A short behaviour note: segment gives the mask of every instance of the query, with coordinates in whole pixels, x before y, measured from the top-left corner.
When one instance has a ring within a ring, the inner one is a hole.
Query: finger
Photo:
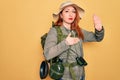
[[[94,13],[93,18],[95,20],[100,20],[100,18],[96,15]]]
[[[79,42],[79,38],[75,38],[74,41],[74,42],[78,43],[76,42]]]
[[[94,20],[99,21],[100,21],[100,18],[96,15],[94,15]]]
[[[78,37],[76,41],[79,42],[80,41]]]
[[[69,33],[68,36],[69,38],[71,35],[71,33]]]
[[[96,16],[94,18],[94,24],[97,25],[98,24],[102,24],[100,18]]]
[[[78,40],[80,39],[76,37],[75,39]]]

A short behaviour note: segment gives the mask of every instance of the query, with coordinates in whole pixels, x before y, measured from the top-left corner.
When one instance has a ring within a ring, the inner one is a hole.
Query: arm
[[[48,31],[48,35],[45,42],[44,53],[45,56],[47,60],[51,59],[59,55],[64,51],[66,51],[69,47],[69,45],[66,45],[65,40],[64,40],[57,44],[57,32],[55,28],[51,28],[49,32]]]
[[[96,29],[95,28],[95,32],[90,32],[85,30],[81,30],[83,31],[84,38],[84,42],[97,42],[95,41],[99,42],[103,40],[104,36],[104,29],[103,27],[101,31],[99,31]]]
[[[91,32],[90,32],[83,30],[84,37],[84,41],[87,42],[94,41],[98,41],[98,42],[102,40],[104,37],[104,29],[102,25],[101,21],[99,17],[95,15],[93,15],[93,20],[95,29],[95,33]]]

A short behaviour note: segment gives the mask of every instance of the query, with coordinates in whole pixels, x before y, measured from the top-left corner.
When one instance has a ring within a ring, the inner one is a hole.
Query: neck
[[[66,24],[68,23],[63,22],[63,26],[68,29],[70,30],[71,28],[71,24]]]

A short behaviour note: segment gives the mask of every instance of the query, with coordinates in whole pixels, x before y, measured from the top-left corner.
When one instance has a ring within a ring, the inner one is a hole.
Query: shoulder
[[[53,32],[57,30],[53,27],[51,27],[50,30],[51,31]]]
[[[48,35],[57,35],[57,32],[55,28],[53,27],[51,27],[48,33]]]
[[[83,34],[86,33],[86,30],[82,28],[81,29],[81,30]]]

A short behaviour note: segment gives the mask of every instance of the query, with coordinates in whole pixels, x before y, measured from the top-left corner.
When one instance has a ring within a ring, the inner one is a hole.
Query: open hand
[[[102,24],[100,19],[97,15],[93,15],[93,17],[94,27],[99,31],[103,30],[102,29]]]

